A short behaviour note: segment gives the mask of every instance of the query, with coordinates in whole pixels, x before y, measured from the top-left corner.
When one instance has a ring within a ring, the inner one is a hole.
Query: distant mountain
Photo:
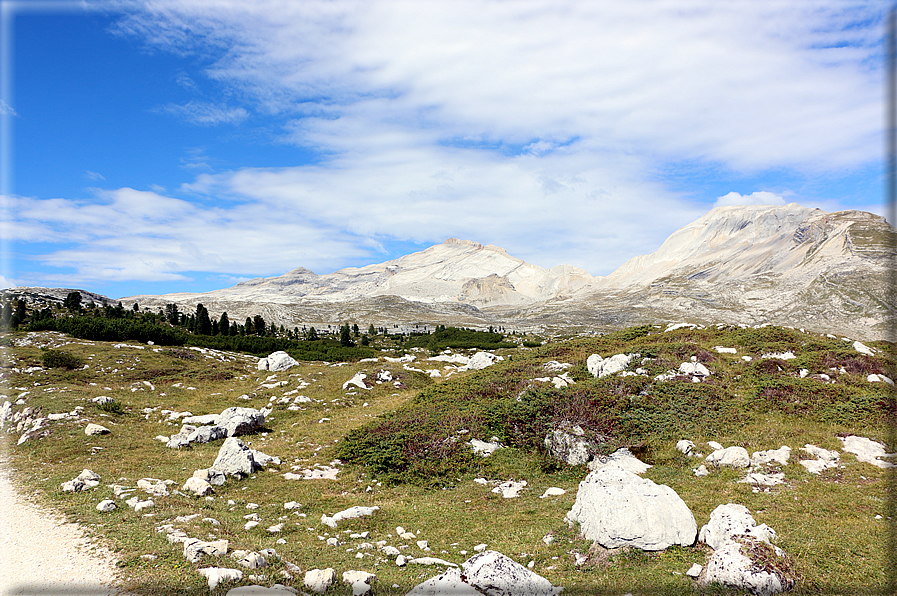
[[[477,307],[525,305],[572,293],[588,285],[594,279],[586,271],[567,265],[545,269],[511,256],[502,248],[451,238],[441,244],[386,262],[358,268],[346,268],[327,275],[318,275],[301,267],[278,277],[253,279],[228,288],[200,294],[170,294],[162,296],[136,296],[125,299],[131,301],[166,300],[170,302],[240,301],[290,304],[298,301],[343,302],[382,296],[393,296],[418,303],[462,303]]]
[[[861,211],[826,212],[791,204],[784,206],[737,206],[717,208],[671,235],[654,253],[632,258],[608,276],[594,278],[583,270],[565,264],[547,270],[513,257],[499,247],[455,239],[391,261],[319,275],[300,267],[278,277],[253,279],[228,288],[200,294],[184,293],[123,298],[123,303],[155,308],[174,302],[191,311],[199,301],[215,316],[226,310],[233,321],[259,313],[268,321],[289,326],[340,324],[344,322],[406,328],[440,323],[474,327],[497,326],[537,332],[602,332],[625,325],[668,322],[771,324],[790,325],[866,339],[888,338],[895,305],[888,286],[895,267],[897,233],[882,217]]]

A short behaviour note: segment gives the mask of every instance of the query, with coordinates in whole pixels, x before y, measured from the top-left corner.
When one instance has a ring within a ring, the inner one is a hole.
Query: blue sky
[[[654,251],[669,234],[720,204],[795,203],[826,210],[859,209],[882,213],[882,21],[886,3],[845,0],[638,0],[623,3],[550,0],[367,1],[113,0],[74,2],[0,0],[4,41],[0,90],[2,129],[2,284],[84,288],[114,297],[217,289],[253,277],[278,275],[301,265],[319,273],[384,261],[456,237],[502,246],[512,255],[547,268],[566,262],[605,275],[632,257]]]

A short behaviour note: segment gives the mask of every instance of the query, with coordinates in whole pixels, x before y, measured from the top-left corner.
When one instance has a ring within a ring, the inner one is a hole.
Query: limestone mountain
[[[552,320],[562,316],[572,322],[617,325],[661,320],[790,325],[871,338],[886,338],[895,305],[888,287],[895,268],[897,233],[882,217],[862,211],[827,212],[791,204],[784,206],[734,206],[717,208],[671,235],[656,252],[631,259],[609,275],[595,280],[588,290],[571,300],[553,300],[527,313],[526,317]]]

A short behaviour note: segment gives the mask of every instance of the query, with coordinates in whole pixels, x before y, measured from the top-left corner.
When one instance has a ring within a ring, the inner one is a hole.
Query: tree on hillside
[[[360,333],[359,327],[358,327],[357,323],[352,325],[352,332],[355,337],[359,337]]]
[[[180,315],[177,304],[168,303],[165,307],[165,317],[168,322],[172,325],[178,325],[180,321]]]
[[[370,323],[369,328],[367,334],[367,335],[371,336],[376,335],[376,331],[372,323],[371,325]]]
[[[259,336],[264,336],[266,328],[266,323],[262,316],[257,314],[253,318],[251,322],[251,326],[255,334]]]
[[[341,346],[346,347],[350,347],[354,345],[351,339],[351,332],[348,324],[346,322],[340,329],[340,342]]]
[[[194,332],[203,335],[211,335],[212,327],[211,320],[207,310],[202,303],[198,303],[196,307],[195,322]]]
[[[223,312],[219,319],[219,331],[221,335],[230,335],[230,323],[229,318],[227,312]]]
[[[69,292],[64,302],[64,307],[68,309],[70,312],[75,313],[80,312],[81,309],[82,297],[79,291]]]
[[[309,341],[314,341],[319,339],[316,329],[312,326],[308,330],[306,338]]]

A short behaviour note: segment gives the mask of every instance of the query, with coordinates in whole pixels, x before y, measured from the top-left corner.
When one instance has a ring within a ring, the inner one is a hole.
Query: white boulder
[[[764,466],[773,465],[786,466],[790,457],[791,448],[787,446],[783,446],[778,449],[754,452],[751,457],[751,466]]]
[[[325,569],[313,569],[306,572],[304,578],[304,583],[305,587],[316,593],[325,593],[335,580],[336,574],[334,568],[327,568]]]
[[[89,423],[85,428],[85,434],[89,436],[106,434],[110,434],[110,430],[104,426],[92,423]]]
[[[465,581],[466,578],[458,568],[450,568],[443,573],[419,584],[412,589],[406,596],[483,596],[483,593],[478,590]]]
[[[551,456],[570,465],[582,465],[592,460],[599,447],[595,442],[585,438],[585,432],[580,425],[563,424],[558,428],[553,430],[547,434],[544,440],[544,445]]]
[[[490,366],[499,361],[502,361],[504,358],[488,352],[476,352],[470,359],[467,364],[458,370],[480,370]]]
[[[744,538],[739,542],[730,543],[713,552],[698,578],[698,585],[707,586],[713,583],[746,591],[757,596],[771,596],[791,589],[794,584],[794,578],[782,569],[791,569],[784,552],[777,547],[748,538]],[[770,564],[771,558],[775,565]]]
[[[202,568],[198,570],[199,574],[207,578],[209,589],[214,590],[220,582],[230,582],[242,580],[243,574],[242,570],[223,568],[211,568]]]
[[[207,481],[195,476],[191,476],[184,484],[181,490],[185,492],[191,492],[195,496],[199,497],[202,496],[206,496],[214,492],[210,483]]]
[[[747,508],[742,505],[732,503],[718,506],[711,514],[708,523],[701,528],[698,539],[715,550],[725,545],[736,541],[737,537],[749,536],[766,543],[776,538],[776,533],[765,524],[758,525]]]
[[[730,446],[730,447],[716,450],[706,457],[705,461],[709,464],[719,467],[746,468],[750,466],[751,462],[749,454],[743,447],[737,446]]]
[[[367,377],[366,373],[358,372],[352,378],[347,381],[342,385],[342,389],[345,390],[349,388],[349,386],[353,386],[357,387],[361,389],[369,390],[371,388],[366,385],[365,380]]]
[[[240,440],[235,437],[228,437],[223,443],[220,449],[217,457],[210,469],[210,472],[217,472],[229,476],[233,476],[238,478],[251,475],[254,472],[262,468],[255,460],[251,449]]]
[[[485,457],[492,455],[494,452],[503,447],[498,441],[488,442],[472,438],[468,443],[476,454]]]
[[[260,411],[253,408],[237,407],[230,407],[220,413],[217,426],[226,429],[228,437],[236,436],[251,433],[263,427],[265,422],[265,414]]]
[[[285,352],[283,351],[278,351],[271,354],[266,358],[259,359],[257,370],[266,370],[274,372],[286,370],[300,363],[294,359]]]
[[[371,582],[376,578],[375,574],[362,571],[350,570],[342,573],[342,581],[352,586],[353,596],[362,596],[370,592],[371,588]]]
[[[553,586],[549,581],[497,551],[485,551],[473,556],[462,564],[464,576],[468,583],[487,596],[556,596],[562,590]]]
[[[665,485],[660,485],[613,465],[592,472],[580,483],[575,504],[567,515],[568,520],[579,523],[584,536],[606,548],[616,548],[627,546],[649,551],[662,550],[672,545],[690,546],[696,541],[697,527],[693,514],[674,490]]]
[[[598,354],[593,354],[587,358],[587,369],[595,378],[600,378],[623,371],[628,367],[635,354],[617,354],[608,358],[603,358]]]

